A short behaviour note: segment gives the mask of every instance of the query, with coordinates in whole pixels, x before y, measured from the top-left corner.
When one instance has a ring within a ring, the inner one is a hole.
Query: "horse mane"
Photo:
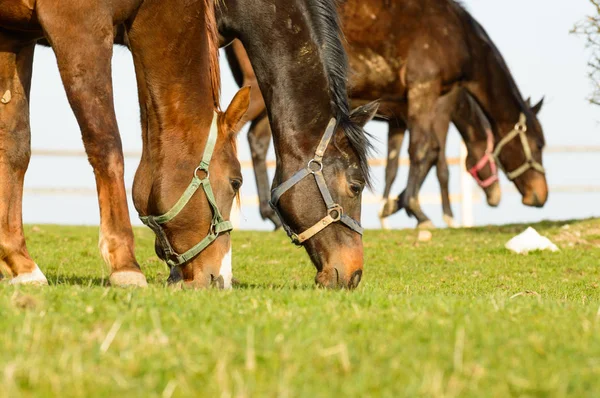
[[[510,91],[518,102],[521,109],[528,117],[532,115],[529,106],[527,106],[521,94],[517,84],[503,56],[482,25],[468,12],[463,4],[456,0],[450,0],[450,3],[454,4],[458,10],[459,15],[464,18],[462,18],[476,34],[478,39],[485,43],[485,44],[491,51],[492,56],[508,79]]]
[[[347,87],[347,77],[349,73],[348,59],[343,43],[343,34],[336,6],[343,0],[306,0],[310,17],[312,21],[312,36],[317,43],[329,89],[332,111],[359,159],[360,167],[365,178],[367,186],[371,186],[371,179],[368,161],[369,154],[372,148],[367,135],[360,126],[351,121]]]
[[[221,110],[220,103],[220,97],[221,83],[219,59],[219,36],[215,11],[217,0],[204,0],[205,6],[205,23],[207,31],[208,47],[210,60],[209,61],[209,70],[214,108],[219,111]]]

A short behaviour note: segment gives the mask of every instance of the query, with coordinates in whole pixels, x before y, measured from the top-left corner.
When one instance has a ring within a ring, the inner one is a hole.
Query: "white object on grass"
[[[555,252],[560,249],[546,237],[542,236],[532,227],[528,227],[525,231],[509,240],[504,247],[516,253],[525,254],[531,251],[542,250],[548,250]]]

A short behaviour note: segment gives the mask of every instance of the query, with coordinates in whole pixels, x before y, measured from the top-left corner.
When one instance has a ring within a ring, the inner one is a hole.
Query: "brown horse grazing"
[[[101,215],[100,250],[111,271],[110,282],[115,286],[147,284],[135,257],[133,235],[128,212],[123,175],[123,153],[113,105],[111,75],[112,42],[115,38],[113,26],[125,24],[135,65],[139,89],[144,143],[143,159],[136,175],[134,200],[138,211],[145,215],[159,215],[169,210],[194,177],[200,179],[207,168],[212,173],[211,180],[221,182],[215,188],[216,207],[227,212],[239,183],[239,165],[234,162],[234,150],[228,129],[238,121],[246,100],[237,100],[232,111],[219,119],[222,130],[212,152],[207,144],[216,133],[214,113],[218,108],[218,78],[217,37],[212,0],[185,2],[170,0],[159,1],[121,0],[88,2],[64,1],[58,6],[53,2],[41,1],[3,0],[0,12],[0,86],[4,99],[0,105],[0,211],[0,258],[13,275],[12,283],[47,283],[46,278],[28,254],[23,235],[21,211],[23,180],[30,156],[29,95],[35,41],[43,37],[53,46],[69,101],[80,126],[87,155],[95,173]],[[211,228],[210,214],[216,214],[215,206],[196,193],[173,222],[164,226],[164,233],[173,249],[180,252],[202,239]],[[205,252],[206,268],[197,257],[188,262],[183,272],[185,278],[203,287],[218,277],[220,264],[226,256],[229,238],[222,235],[221,242]],[[207,153],[214,154],[212,162],[198,164]],[[206,178],[202,178],[202,187],[209,185]],[[221,214],[212,218],[224,221]]]
[[[531,206],[544,206],[548,193],[541,155],[545,143],[541,126],[535,114],[525,103],[500,53],[479,23],[454,0],[347,0],[340,7],[352,68],[357,72],[352,87],[352,98],[367,100],[378,98],[388,101],[408,100],[407,124],[411,132],[409,151],[411,163],[407,187],[398,199],[398,209],[404,208],[422,222],[427,220],[418,203],[418,191],[427,173],[439,157],[442,147],[436,138],[436,130],[447,131],[447,124],[437,123],[442,117],[450,122],[451,116],[434,112],[439,98],[457,86],[464,86],[481,107],[490,122],[496,143],[494,158],[523,195],[523,204]]]
[[[242,42],[255,69],[257,80],[265,100],[266,107],[273,133],[277,161],[271,205],[278,214],[286,231],[294,243],[304,246],[317,269],[316,283],[328,287],[356,287],[362,278],[363,266],[362,229],[359,224],[361,209],[361,195],[365,186],[369,185],[367,154],[369,145],[362,128],[377,112],[378,103],[370,103],[350,113],[346,85],[348,69],[337,16],[335,0],[226,0],[218,12],[219,30],[226,44],[237,38]]]
[[[466,144],[468,152],[466,165],[469,170],[473,170],[475,179],[480,181],[488,199],[489,205],[496,206],[500,201],[501,193],[497,178],[495,163],[491,155],[493,148],[493,139],[489,122],[478,105],[464,89],[456,88],[438,100],[436,112],[442,115],[452,114],[453,121],[457,125]],[[269,182],[266,165],[266,157],[271,135],[262,97],[259,90],[254,90],[247,118],[251,123],[248,134],[260,202],[260,212],[263,219],[269,218],[277,228],[281,225],[277,216],[268,205],[270,197]],[[383,101],[380,105],[377,119],[387,121],[389,126],[388,146],[384,198],[388,200],[392,184],[397,174],[400,150],[406,129],[407,109],[407,101]],[[256,77],[242,44],[236,41],[225,50],[234,77],[239,85],[257,87]],[[438,177],[442,191],[444,218],[449,225],[453,225],[453,217],[449,199],[448,180],[448,168],[445,156],[445,150],[441,150],[437,162]],[[382,212],[385,217],[397,210],[397,200],[388,201]],[[441,145],[445,145],[447,130],[439,129],[435,132],[440,134],[437,138]],[[353,100],[352,105],[357,106],[365,102]],[[443,118],[437,123],[448,125]],[[473,169],[478,163],[482,163],[477,169]]]

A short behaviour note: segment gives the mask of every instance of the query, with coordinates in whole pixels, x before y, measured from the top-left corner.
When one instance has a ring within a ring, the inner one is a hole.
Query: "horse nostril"
[[[348,286],[349,289],[355,289],[359,284],[362,278],[362,270],[358,270],[353,273],[351,278],[350,279]]]

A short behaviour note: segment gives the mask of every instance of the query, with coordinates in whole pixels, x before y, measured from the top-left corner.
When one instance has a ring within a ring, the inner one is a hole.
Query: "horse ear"
[[[350,117],[351,121],[360,126],[363,127],[371,120],[375,117],[380,105],[378,101],[374,101],[357,108],[351,112]]]
[[[531,97],[528,97],[525,102],[526,102],[527,106],[531,108]]]
[[[251,87],[247,86],[240,89],[233,98],[224,115],[224,122],[227,129],[237,134],[243,125],[244,124],[242,120],[248,110],[250,103],[250,97]]]
[[[545,97],[542,97],[542,98],[537,104],[532,107],[531,108],[532,112],[537,116],[541,109],[543,105]]]

